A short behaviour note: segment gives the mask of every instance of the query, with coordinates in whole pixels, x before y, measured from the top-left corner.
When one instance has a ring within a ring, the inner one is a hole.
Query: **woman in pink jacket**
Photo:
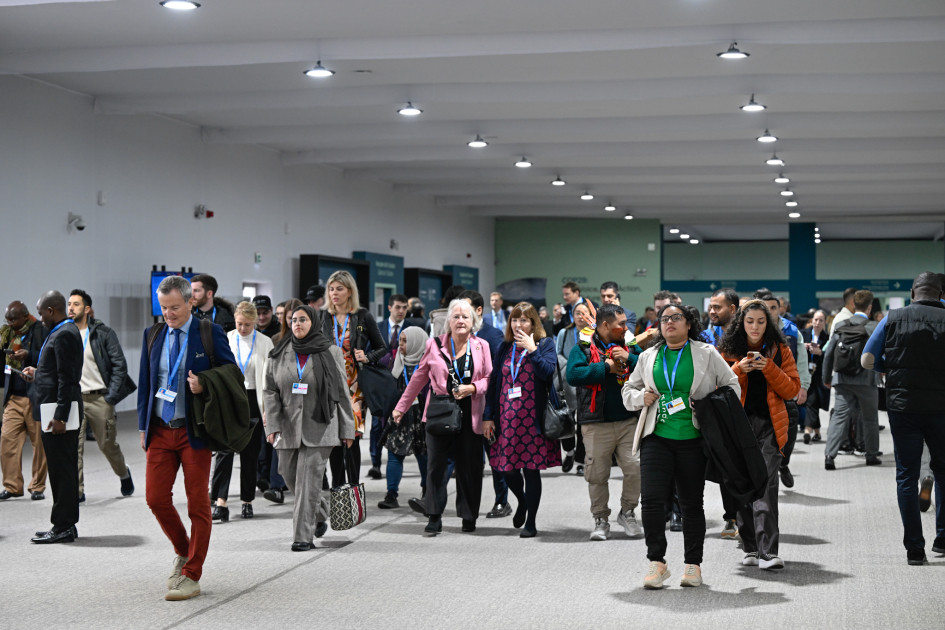
[[[454,457],[457,486],[456,503],[457,512],[462,520],[462,532],[475,532],[481,499],[483,467],[483,437],[482,418],[492,365],[489,345],[471,334],[478,325],[479,317],[466,300],[453,300],[448,307],[448,332],[427,342],[425,354],[392,414],[392,420],[397,423],[425,385],[429,383],[434,394],[447,395],[458,403],[462,418],[461,431],[450,435],[436,435],[426,432],[428,472],[425,508],[429,521],[424,531],[425,535],[434,536],[442,531],[441,517],[447,502],[447,460],[451,452]],[[427,422],[426,413],[432,396],[428,396],[423,421]]]

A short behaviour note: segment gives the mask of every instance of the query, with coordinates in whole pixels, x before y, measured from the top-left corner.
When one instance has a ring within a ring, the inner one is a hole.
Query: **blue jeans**
[[[897,470],[897,498],[904,529],[903,543],[906,549],[925,549],[925,543],[918,501],[918,489],[922,465],[923,442],[928,445],[931,459],[930,466],[936,484],[936,531],[939,536],[945,534],[945,513],[938,508],[942,493],[941,488],[945,480],[945,414],[917,414],[889,411],[890,428],[893,440]]]
[[[388,458],[386,470],[387,478],[387,492],[397,495],[399,491],[399,487],[403,474],[403,464],[406,458],[406,455],[400,455],[388,450]],[[416,455],[421,478],[421,488],[425,489],[426,485],[427,465],[427,455]]]

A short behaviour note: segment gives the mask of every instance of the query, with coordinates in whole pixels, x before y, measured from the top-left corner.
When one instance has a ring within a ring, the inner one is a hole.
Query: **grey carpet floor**
[[[51,500],[13,499],[0,504],[0,573],[5,581],[0,621],[3,628],[418,628],[621,628],[672,624],[677,627],[894,628],[945,628],[942,603],[945,558],[929,553],[930,566],[909,568],[906,563],[895,491],[895,470],[889,431],[881,432],[884,465],[867,469],[863,458],[840,456],[835,473],[823,470],[823,443],[799,444],[793,459],[796,487],[780,491],[781,553],[787,568],[777,573],[741,566],[737,542],[720,539],[722,506],[717,486],[707,483],[705,498],[707,522],[702,588],[679,588],[682,571],[682,534],[669,532],[668,562],[673,575],[668,588],[654,593],[641,588],[647,564],[643,539],[628,539],[615,523],[610,541],[589,542],[592,525],[585,481],[574,474],[547,471],[536,539],[520,539],[508,519],[480,519],[477,533],[463,534],[450,502],[442,535],[432,539],[421,536],[424,520],[406,509],[380,510],[375,507],[386,491],[386,481],[365,480],[369,498],[368,521],[352,530],[328,533],[310,553],[290,552],[292,495],[280,506],[257,496],[255,519],[239,519],[238,472],[233,473],[231,522],[214,526],[199,597],[185,602],[165,602],[162,595],[174,553],[144,502],[144,460],[132,416],[121,415],[119,438],[138,486],[133,497],[121,498],[119,483],[94,443],[87,444],[86,501],[81,507],[80,540],[70,545],[37,546],[28,542],[34,531],[47,528]],[[408,458],[400,502],[420,492],[416,464]],[[934,534],[934,509],[922,516],[929,548]],[[484,477],[483,515],[492,505],[491,478]],[[186,520],[183,485],[178,482],[174,497]],[[617,509],[618,482],[613,479],[611,506]],[[23,468],[28,472],[31,452],[27,445]]]

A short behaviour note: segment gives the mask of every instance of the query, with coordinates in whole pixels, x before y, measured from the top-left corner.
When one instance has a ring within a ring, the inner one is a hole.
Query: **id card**
[[[177,392],[172,391],[165,388],[160,388],[156,394],[156,398],[158,398],[168,402],[174,402],[177,396]]]
[[[681,396],[666,403],[665,404],[668,414],[672,415],[678,412],[685,410],[686,406]]]
[[[293,383],[292,390],[292,394],[297,395],[306,395],[308,390],[308,384],[304,383]]]
[[[522,397],[522,390],[521,385],[517,387],[512,387],[508,389],[508,399],[516,399]]]
[[[12,375],[12,370],[10,365],[5,365],[4,368],[4,374],[10,375],[11,373]]]

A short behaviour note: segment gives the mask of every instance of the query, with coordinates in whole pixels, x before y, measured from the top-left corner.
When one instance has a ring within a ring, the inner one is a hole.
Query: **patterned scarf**
[[[23,343],[23,339],[29,332],[31,328],[37,321],[34,316],[28,315],[25,324],[19,329],[15,329],[8,325],[0,326],[0,348],[5,349],[15,346],[22,347]],[[16,359],[11,355],[5,355],[6,360],[6,364],[15,369],[22,369],[24,365],[23,361]]]

